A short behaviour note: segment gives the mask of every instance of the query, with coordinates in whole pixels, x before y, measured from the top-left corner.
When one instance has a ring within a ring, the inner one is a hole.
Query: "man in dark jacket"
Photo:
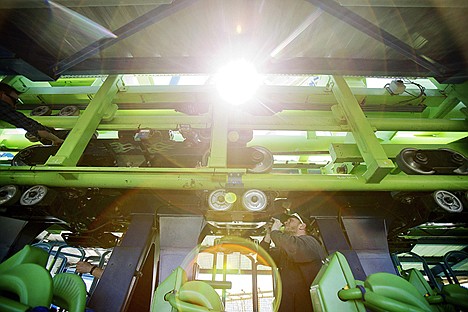
[[[19,96],[20,92],[7,84],[0,82],[0,119],[9,123],[19,128],[23,128],[35,136],[41,138],[49,140],[55,145],[59,145],[63,143],[63,140],[51,133],[49,129],[36,121],[26,116],[20,112],[16,111],[16,105],[19,101]]]
[[[292,213],[284,223],[284,232],[279,231],[282,225],[281,220],[275,219],[271,227],[267,227],[267,232],[261,244],[270,254],[277,265],[280,273],[282,284],[282,297],[279,309],[280,312],[303,311],[312,311],[312,304],[309,290],[313,280],[322,266],[322,261],[326,256],[324,248],[321,245],[314,237],[307,234],[309,221],[306,217],[297,213]],[[271,240],[275,243],[275,247],[270,247]]]

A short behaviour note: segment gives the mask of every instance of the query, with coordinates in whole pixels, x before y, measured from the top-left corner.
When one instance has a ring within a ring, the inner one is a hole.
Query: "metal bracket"
[[[240,188],[244,187],[244,185],[242,181],[242,177],[243,173],[238,172],[236,173],[228,173],[228,179],[226,184],[226,188]]]

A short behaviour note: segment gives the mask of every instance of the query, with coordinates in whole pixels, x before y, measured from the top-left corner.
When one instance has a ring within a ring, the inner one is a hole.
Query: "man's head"
[[[310,223],[310,220],[302,214],[295,212],[296,213],[286,214],[283,216],[285,220],[284,223],[284,232],[291,235],[297,235],[295,236],[303,235],[307,234],[308,227]]]
[[[20,92],[16,90],[16,89],[5,83],[0,82],[0,100],[9,104],[14,108],[16,108],[16,104],[21,101],[19,99]]]

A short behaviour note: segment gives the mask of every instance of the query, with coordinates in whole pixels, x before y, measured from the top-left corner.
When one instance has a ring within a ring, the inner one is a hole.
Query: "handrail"
[[[431,284],[435,287],[440,291],[442,290],[442,285],[439,284],[436,279],[433,273],[429,267],[429,266],[424,258],[417,254],[411,251],[407,252],[404,252],[404,254],[408,254],[420,260],[423,266],[424,271],[426,274]]]
[[[463,251],[450,251],[446,253],[443,258],[443,261],[455,284],[460,284],[458,279],[457,279],[456,275],[452,269],[450,264],[449,263],[449,259],[453,257],[458,254],[459,255],[463,255],[464,257],[462,260],[466,258],[468,258],[468,253]],[[451,281],[449,276],[447,276],[447,277],[449,281],[451,285],[452,283],[452,281]]]

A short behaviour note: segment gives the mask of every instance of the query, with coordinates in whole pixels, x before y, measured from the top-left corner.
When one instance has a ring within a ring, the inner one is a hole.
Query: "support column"
[[[213,112],[212,125],[212,129],[211,138],[212,136],[210,151],[210,155],[208,163],[208,167],[227,168],[227,139],[228,129],[229,111],[227,106],[220,103],[215,103],[212,107]]]
[[[141,208],[132,214],[131,223],[119,246],[115,247],[103,274],[101,279],[98,284],[88,303],[89,307],[97,311],[104,312],[127,311],[150,311],[151,300],[155,285],[155,278],[157,263],[159,256],[159,247],[157,244],[157,233],[155,230],[155,221],[156,221],[154,208],[150,207],[145,200],[144,196],[140,196],[133,206]],[[132,299],[138,294],[138,298]]]
[[[367,169],[363,175],[368,183],[379,183],[395,166],[391,160],[387,156],[379,142],[369,122],[360,107],[352,92],[343,77],[339,76],[333,76],[333,80],[334,84],[332,90],[339,104],[343,111],[361,153],[366,163]]]

